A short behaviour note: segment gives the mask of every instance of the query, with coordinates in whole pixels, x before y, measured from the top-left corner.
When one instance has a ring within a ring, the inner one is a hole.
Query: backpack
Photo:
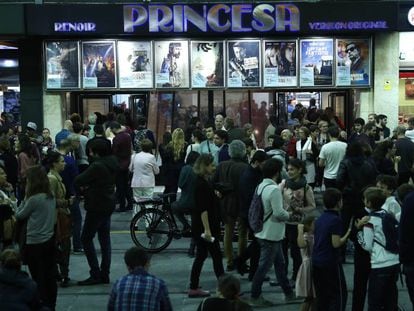
[[[382,224],[382,228],[386,241],[385,245],[374,238],[374,243],[376,243],[383,247],[386,250],[392,253],[397,254],[399,253],[399,224],[395,217],[391,214],[387,212],[383,213],[373,212],[368,216],[372,216],[381,218]]]
[[[263,225],[272,215],[272,211],[268,216],[264,217],[264,208],[262,198],[262,194],[264,190],[269,185],[265,185],[259,195],[258,190],[258,186],[257,186],[255,191],[249,208],[248,215],[248,222],[250,227],[254,234],[262,231],[263,229]]]
[[[141,147],[141,143],[143,139],[147,138],[147,133],[148,129],[142,129],[140,130],[136,130],[134,131],[133,148],[136,153],[138,153],[142,151]]]

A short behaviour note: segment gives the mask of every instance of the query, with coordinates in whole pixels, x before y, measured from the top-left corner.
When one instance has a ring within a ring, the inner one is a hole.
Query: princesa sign
[[[298,7],[293,4],[207,4],[198,6],[192,5],[180,4],[174,5],[151,4],[147,5],[124,5],[124,32],[129,33],[139,32],[162,33],[185,33],[191,31],[203,32],[224,33],[230,31],[234,33],[245,33],[254,31],[261,32],[275,31],[278,32],[298,32],[300,29],[300,13]]]

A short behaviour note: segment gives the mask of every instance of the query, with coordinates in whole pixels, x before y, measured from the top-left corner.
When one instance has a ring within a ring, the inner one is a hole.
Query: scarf
[[[302,188],[306,188],[305,187],[307,183],[305,176],[303,176],[297,181],[295,181],[289,178],[286,181],[286,187],[290,189],[295,190]]]

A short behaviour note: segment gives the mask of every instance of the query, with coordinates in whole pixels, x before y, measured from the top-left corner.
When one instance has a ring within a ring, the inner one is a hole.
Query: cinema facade
[[[133,119],[142,114],[148,117],[149,125],[156,133],[159,143],[164,132],[179,127],[186,127],[191,116],[199,116],[205,122],[220,111],[236,120],[236,124],[252,123],[258,136],[262,136],[268,114],[276,114],[280,123],[285,123],[289,117],[289,105],[300,102],[306,106],[313,97],[321,108],[331,106],[349,127],[355,117],[366,117],[369,112],[386,113],[392,126],[397,124],[398,106],[399,3],[374,2],[301,2],[287,3],[273,2],[256,4],[246,3],[205,3],[183,4],[147,3],[120,5],[105,4],[65,5],[24,5],[25,37],[19,39],[22,122],[33,121],[46,125],[55,133],[61,128],[64,120],[75,111],[85,117],[95,111],[106,113],[113,110],[130,109]]]

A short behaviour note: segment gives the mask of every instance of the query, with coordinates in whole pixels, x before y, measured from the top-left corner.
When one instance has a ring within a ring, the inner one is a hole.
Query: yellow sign
[[[392,89],[392,85],[390,80],[384,80],[384,90],[389,91]]]

